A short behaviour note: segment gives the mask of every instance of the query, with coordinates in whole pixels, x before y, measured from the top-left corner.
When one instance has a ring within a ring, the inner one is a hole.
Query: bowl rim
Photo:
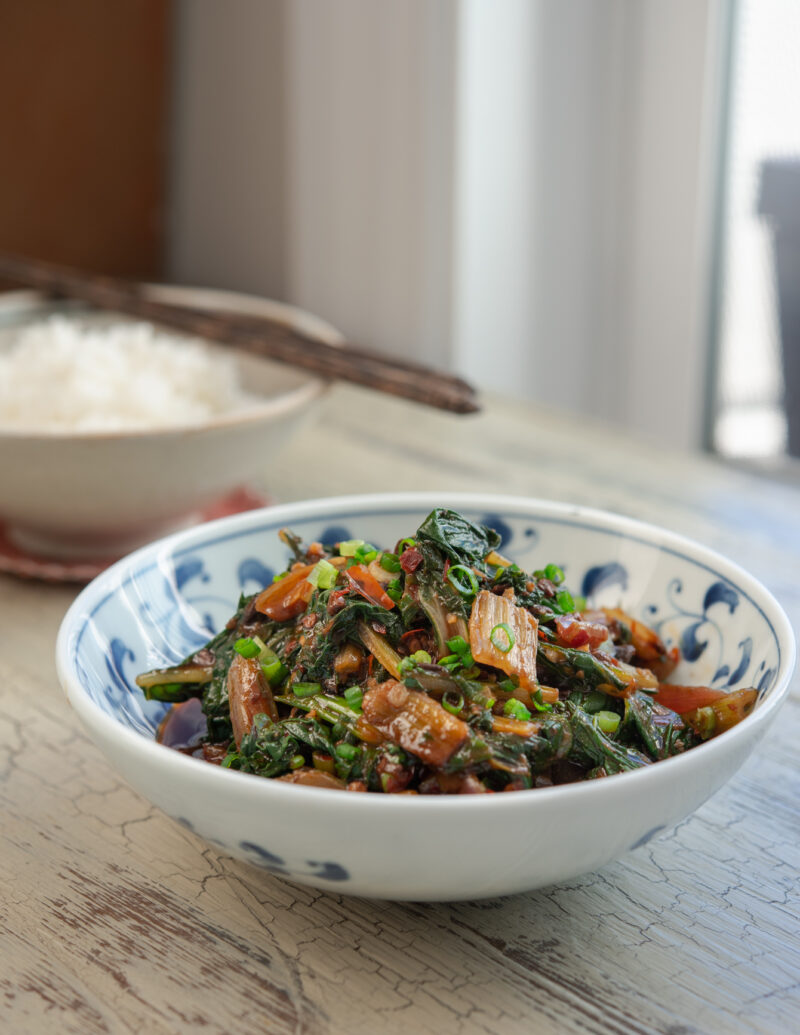
[[[168,440],[205,435],[215,431],[243,427],[273,420],[306,407],[329,391],[332,381],[308,374],[299,385],[272,397],[251,396],[239,409],[216,415],[202,422],[151,428],[137,428],[113,430],[74,430],[16,428],[0,426],[0,442],[17,443],[21,441],[70,444],[101,441]],[[212,311],[228,308],[232,311],[268,316],[298,328],[328,344],[336,345],[344,343],[344,336],[328,322],[304,309],[280,301],[240,292],[169,284],[146,284],[143,291],[151,297],[207,309]],[[14,301],[32,306],[31,317],[36,320],[36,309],[47,304],[47,298],[38,291],[8,292],[3,298],[0,315],[14,311]],[[259,360],[233,348],[231,355]],[[209,342],[208,346],[219,351],[225,350],[225,345]],[[291,368],[302,376],[301,368]],[[265,364],[276,362],[263,358]]]
[[[143,765],[169,771],[173,776],[234,795],[242,801],[264,802],[274,796],[285,802],[306,800],[310,806],[346,800],[359,802],[358,810],[401,809],[409,816],[421,809],[455,809],[468,811],[531,808],[536,800],[569,802],[592,795],[623,797],[637,785],[643,789],[682,771],[686,779],[693,771],[711,766],[739,744],[764,732],[789,694],[797,653],[794,631],[780,603],[758,579],[720,553],[692,539],[653,524],[593,507],[523,496],[441,491],[344,495],[286,503],[223,518],[177,532],[138,549],[111,566],[82,590],[63,617],[56,643],[56,668],[67,699],[97,742],[128,748],[138,755]],[[378,795],[305,787],[236,771],[230,772],[164,746],[124,726],[98,706],[83,688],[71,660],[72,644],[88,616],[88,603],[104,602],[117,591],[125,576],[147,559],[155,562],[202,545],[252,532],[266,518],[275,526],[309,518],[332,518],[357,508],[373,513],[422,510],[436,506],[463,507],[524,515],[534,510],[537,517],[613,533],[681,556],[732,582],[760,610],[776,636],[779,660],[774,688],[760,705],[737,726],[689,751],[642,768],[599,780],[583,781],[499,795]]]

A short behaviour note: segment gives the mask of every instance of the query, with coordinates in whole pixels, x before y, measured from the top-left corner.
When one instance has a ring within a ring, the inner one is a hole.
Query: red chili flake
[[[405,641],[406,639],[411,637],[426,632],[422,627],[418,628],[412,629],[402,635],[401,641]]]
[[[423,563],[423,557],[420,551],[414,547],[409,547],[400,555],[399,562],[402,569],[407,573],[412,573]]]

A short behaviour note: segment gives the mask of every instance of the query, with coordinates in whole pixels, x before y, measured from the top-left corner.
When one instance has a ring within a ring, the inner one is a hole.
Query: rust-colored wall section
[[[0,249],[110,273],[138,277],[156,276],[161,272],[168,105],[170,0],[163,0],[0,0]]]

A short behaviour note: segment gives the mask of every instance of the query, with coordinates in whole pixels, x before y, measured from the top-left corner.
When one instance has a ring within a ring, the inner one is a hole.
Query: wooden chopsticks
[[[0,276],[51,295],[80,300],[97,308],[135,317],[218,343],[229,345],[255,355],[288,364],[324,378],[338,379],[456,413],[472,413],[480,409],[474,388],[462,379],[416,363],[392,359],[377,352],[347,343],[333,346],[306,335],[276,320],[228,312],[204,310],[156,301],[147,297],[145,286],[134,282],[98,275],[12,255],[0,255]]]

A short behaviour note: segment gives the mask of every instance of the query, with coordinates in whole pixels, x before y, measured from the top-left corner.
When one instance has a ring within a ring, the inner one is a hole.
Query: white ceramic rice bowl
[[[117,556],[180,525],[199,510],[244,484],[262,481],[269,469],[270,457],[279,455],[289,440],[310,416],[328,384],[298,369],[233,351],[242,389],[255,398],[253,404],[191,426],[103,432],[0,429],[0,521],[5,522],[10,539],[33,554],[56,557]],[[273,301],[229,292],[153,285],[148,294],[155,300],[202,309],[230,311],[275,319],[330,344],[338,344],[342,337],[327,323],[296,308]],[[54,309],[37,295],[23,292],[0,300],[0,349],[8,346],[24,323],[45,318]],[[79,318],[90,326],[109,321],[108,314],[80,314]]]
[[[350,497],[286,505],[241,515],[182,532],[141,549],[101,575],[81,593],[64,619],[56,647],[59,676],[72,704],[95,741],[127,781],[160,808],[222,850],[293,881],[347,894],[406,900],[451,900],[503,895],[555,883],[594,870],[664,832],[693,811],[728,780],[758,743],[787,695],[795,658],[794,636],[779,604],[755,579],[721,556],[671,533],[610,514],[555,503],[507,497],[444,493]],[[758,706],[739,726],[698,748],[645,769],[588,782],[506,794],[467,796],[388,796],[307,788],[221,769],[159,745],[152,737],[167,705],[145,701],[134,683],[135,674],[161,663],[174,663],[207,640],[232,614],[240,592],[252,593],[286,564],[287,552],[274,533],[288,525],[310,540],[360,537],[385,546],[412,532],[432,508],[444,505],[496,526],[504,535],[503,551],[527,569],[554,562],[564,568],[568,585],[596,602],[622,606],[655,625],[669,642],[679,642],[688,656],[674,676],[675,682],[760,687]]]

